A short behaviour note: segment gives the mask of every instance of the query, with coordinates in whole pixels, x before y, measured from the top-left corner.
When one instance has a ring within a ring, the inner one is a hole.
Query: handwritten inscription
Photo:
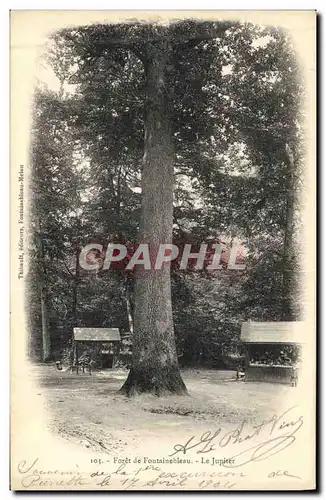
[[[249,476],[242,471],[213,470],[210,472],[202,470],[192,471],[167,471],[158,466],[150,465],[143,465],[130,468],[131,464],[123,463],[109,471],[104,468],[90,472],[50,469],[44,469],[39,467],[39,458],[31,462],[21,461],[16,468],[21,476],[21,486],[25,489],[35,490],[48,489],[114,489],[129,490],[152,489],[179,489],[188,488],[202,490],[231,490],[241,487],[241,481]],[[298,476],[293,474],[286,470],[277,470],[267,473],[266,479],[271,480],[279,478],[289,478],[302,479]]]
[[[198,437],[192,436],[183,444],[174,445],[172,453],[167,457],[156,458],[144,457],[112,457],[107,460],[96,458],[90,460],[91,467],[97,467],[90,472],[82,471],[77,464],[74,470],[63,470],[42,468],[38,458],[30,462],[22,460],[17,467],[22,488],[34,490],[43,489],[114,489],[129,490],[152,489],[173,489],[224,490],[241,489],[241,483],[247,476],[246,468],[240,472],[239,468],[251,462],[260,462],[280,453],[295,442],[296,436],[304,422],[296,407],[291,407],[280,415],[276,415],[255,425],[249,425],[245,421],[233,429],[226,431],[219,428],[214,431],[206,431]],[[300,476],[285,469],[270,469],[266,474],[266,480],[272,484],[278,479],[285,481],[289,478],[301,480]],[[231,449],[230,457],[221,456],[221,451],[229,453]],[[219,453],[219,456],[214,456],[212,452]],[[190,454],[193,449],[194,455]]]
[[[104,469],[94,471],[90,473],[65,470],[48,470],[42,469],[38,466],[39,458],[30,463],[22,460],[18,465],[17,470],[21,476],[21,486],[25,489],[87,489],[94,488],[105,489],[118,488],[124,490],[152,489],[150,488],[163,489],[186,488],[191,485],[192,488],[204,490],[207,489],[235,489],[238,480],[246,476],[243,472],[220,471],[214,471],[209,473],[205,471],[189,472],[190,471],[175,472],[162,470],[160,466],[147,465],[133,468],[129,468],[130,464],[123,463],[112,471],[108,471]]]
[[[78,471],[67,471],[55,469],[53,470],[43,470],[37,467],[39,460],[37,457],[32,463],[28,463],[24,460],[19,463],[17,468],[19,473],[23,475],[21,481],[21,485],[25,488],[37,489],[38,487],[43,489],[60,487],[67,488],[82,487],[88,484],[86,476]]]
[[[295,407],[291,407],[279,416],[274,415],[270,418],[248,428],[245,421],[233,430],[224,433],[220,427],[214,431],[206,431],[198,438],[195,436],[190,437],[185,444],[178,444],[174,445],[174,451],[169,455],[172,457],[178,454],[185,454],[193,449],[196,454],[203,454],[215,451],[219,449],[245,443],[256,441],[260,436],[264,435],[264,439],[253,445],[252,444],[229,458],[230,459],[222,464],[225,467],[233,468],[245,465],[250,462],[265,460],[270,457],[280,452],[295,442],[296,438],[295,434],[299,431],[303,424],[303,416],[298,414]]]

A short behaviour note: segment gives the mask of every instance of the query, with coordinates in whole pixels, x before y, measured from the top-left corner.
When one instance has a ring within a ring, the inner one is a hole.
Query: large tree
[[[81,41],[84,48],[84,56],[88,50],[89,59],[107,56],[106,64],[125,65],[123,56],[116,53],[117,48],[130,50],[142,61],[144,72],[144,94],[145,98],[144,129],[144,149],[141,180],[142,192],[142,203],[139,242],[149,245],[151,255],[155,256],[161,243],[172,244],[174,167],[175,163],[173,117],[175,65],[180,55],[180,51],[193,48],[204,40],[211,40],[222,34],[230,24],[199,23],[187,22],[173,25],[169,27],[153,25],[122,25],[111,27],[104,26],[65,33],[67,39],[71,42]],[[138,271],[136,275],[135,294],[133,350],[133,363],[126,382],[121,390],[129,395],[138,392],[153,392],[157,394],[167,391],[177,393],[183,393],[187,390],[179,373],[172,314],[170,267],[166,262],[160,270]]]
[[[174,174],[184,172],[208,190],[212,183],[221,191],[228,185],[219,167],[224,160],[217,160],[216,151],[226,151],[231,143],[242,140],[253,150],[256,131],[264,132],[264,118],[275,115],[272,102],[266,105],[266,93],[258,92],[261,86],[274,80],[264,74],[274,70],[275,60],[282,55],[282,37],[277,30],[266,30],[247,24],[242,25],[223,23],[186,21],[166,26],[134,23],[115,25],[99,25],[66,30],[60,34],[75,72],[71,82],[77,84],[76,110],[86,98],[87,106],[82,110],[78,110],[79,120],[86,137],[92,136],[90,153],[100,167],[103,159],[111,162],[103,168],[115,175],[126,168],[126,158],[133,159],[136,170],[141,168],[142,204],[140,222],[139,243],[148,243],[154,255],[160,243],[171,243],[173,223],[173,200]],[[133,355],[133,365],[123,389],[128,394],[146,391],[160,393],[166,391],[183,393],[185,389],[178,367],[172,317],[170,271],[168,263],[161,271],[137,271],[135,293]],[[267,34],[274,41],[281,40],[274,51],[262,48],[257,50],[253,43]],[[225,64],[233,67],[230,79],[223,77]],[[255,132],[249,120],[256,115],[261,120],[255,121]],[[263,161],[261,170],[271,164],[267,161]],[[119,186],[112,181],[112,191]],[[261,113],[259,109],[265,104],[267,108]],[[144,110],[142,117],[139,111],[143,106]],[[144,157],[139,166],[140,154]],[[116,109],[121,102],[123,109]]]

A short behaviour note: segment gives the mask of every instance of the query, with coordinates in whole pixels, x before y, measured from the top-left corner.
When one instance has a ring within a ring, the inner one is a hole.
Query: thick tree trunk
[[[41,306],[42,328],[42,361],[45,362],[49,360],[51,356],[51,341],[49,323],[47,296],[45,288],[42,284],[41,286],[40,294],[41,296]]]
[[[146,45],[147,59],[144,65],[147,79],[147,95],[145,125],[145,143],[142,176],[142,208],[140,232],[140,243],[149,244],[152,268],[154,263],[159,243],[172,243],[173,209],[173,182],[174,158],[171,125],[170,93],[171,89],[168,80],[168,73],[171,55],[171,49],[166,41]],[[166,392],[182,394],[187,392],[179,371],[172,316],[170,267],[167,263],[161,270],[138,270],[136,274],[134,324],[132,367],[128,377],[121,391],[129,396],[135,393],[149,392],[159,395]]]
[[[78,326],[78,316],[77,312],[78,298],[78,289],[80,272],[79,267],[79,262],[80,250],[78,247],[76,251],[76,256],[75,273],[73,285],[72,302],[72,314],[73,324],[74,326]]]
[[[295,293],[295,285],[293,263],[294,224],[295,208],[294,165],[293,152],[287,146],[286,151],[286,159],[288,170],[286,208],[284,234],[283,257],[283,272],[282,307],[282,319],[285,321],[290,321],[294,319],[293,302],[293,296]]]
[[[72,308],[72,312],[73,328],[78,326],[78,314],[77,310],[78,302],[78,288],[80,272],[79,269],[79,264],[80,248],[77,248],[76,253],[75,275],[74,278],[73,287]],[[72,361],[75,365],[77,361],[77,352],[75,343],[74,338],[74,333],[72,328],[72,335],[71,342],[73,355],[73,359]]]
[[[129,332],[132,334],[134,333],[134,328],[132,312],[132,306],[131,302],[130,295],[128,288],[126,286],[126,304],[128,319],[129,328]]]
[[[40,236],[37,241],[38,241],[38,245],[41,259],[41,267],[42,273],[39,278],[40,288],[41,314],[42,326],[42,361],[45,362],[50,360],[51,356],[51,341],[50,326],[48,310],[48,300],[46,286],[46,279],[47,273],[44,247]],[[41,226],[38,221],[39,234],[41,235]]]

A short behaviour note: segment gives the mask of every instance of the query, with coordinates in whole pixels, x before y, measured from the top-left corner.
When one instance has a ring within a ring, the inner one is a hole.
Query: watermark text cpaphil
[[[98,243],[92,243],[81,248],[79,255],[79,264],[82,269],[90,271],[100,269],[107,270],[113,267],[127,271],[131,271],[136,267],[140,266],[145,270],[159,270],[166,265],[172,264],[180,270],[186,270],[191,268],[197,270],[215,271],[225,267],[229,270],[245,270],[245,265],[243,262],[243,245],[238,242],[234,243],[228,248],[224,245],[218,243],[208,244],[203,242],[199,245],[196,245],[195,249],[188,243],[180,245],[172,244],[160,244],[150,245],[146,243],[135,245],[129,245],[118,243],[109,243],[106,247]]]

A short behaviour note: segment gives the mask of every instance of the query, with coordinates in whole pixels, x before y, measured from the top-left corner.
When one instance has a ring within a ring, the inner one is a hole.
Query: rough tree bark
[[[46,286],[46,278],[47,272],[46,265],[45,252],[44,247],[41,236],[41,226],[38,220],[38,224],[39,236],[37,241],[38,243],[38,248],[41,260],[41,274],[39,277],[40,295],[41,309],[42,331],[42,352],[41,354],[43,362],[49,361],[51,357],[51,343],[50,326],[48,310],[48,300]]]
[[[77,248],[76,253],[76,258],[75,271],[73,284],[72,301],[72,312],[73,326],[76,327],[78,326],[78,316],[77,312],[78,298],[78,289],[80,272],[79,268],[79,264],[80,248]]]
[[[73,322],[72,337],[71,342],[73,355],[72,356],[72,361],[75,365],[77,361],[77,355],[76,346],[74,338],[74,327],[78,327],[78,314],[77,310],[78,302],[78,289],[80,272],[79,265],[80,248],[77,246],[76,253],[76,257],[75,272],[73,284],[72,305],[72,316]]]
[[[283,274],[282,297],[282,319],[285,321],[290,321],[294,319],[293,302],[292,297],[295,291],[294,289],[295,285],[293,265],[294,222],[295,210],[295,196],[294,173],[295,166],[293,152],[287,144],[286,146],[286,162],[288,171],[287,180],[286,210],[285,217],[283,256]]]
[[[144,64],[146,77],[147,99],[145,105],[145,142],[142,175],[142,206],[140,230],[140,243],[149,244],[152,269],[159,243],[172,243],[174,157],[171,124],[171,86],[169,80],[169,71],[172,65],[172,50],[168,40],[162,40],[144,45],[146,53]],[[167,263],[159,270],[138,270],[136,274],[134,324],[132,367],[121,392],[129,396],[138,393],[149,392],[159,395],[166,392],[181,394],[187,391],[179,371],[172,316],[170,267]]]
[[[45,362],[49,360],[51,356],[51,343],[49,323],[48,307],[47,300],[47,295],[45,287],[43,283],[41,283],[40,290],[41,306],[42,328],[42,361]]]
[[[126,305],[128,320],[129,327],[129,331],[132,335],[134,332],[134,325],[133,320],[132,307],[130,295],[128,288],[128,286],[126,286],[125,297],[126,301]]]

